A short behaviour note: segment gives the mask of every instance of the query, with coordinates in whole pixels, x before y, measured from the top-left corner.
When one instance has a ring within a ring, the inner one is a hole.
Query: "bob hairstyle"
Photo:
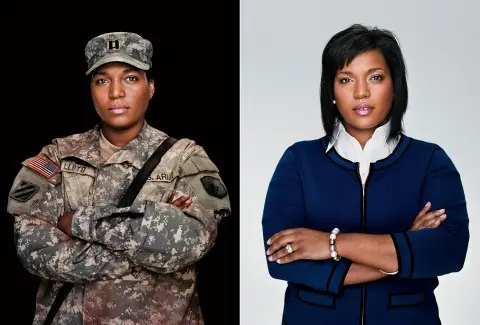
[[[356,56],[370,50],[379,50],[384,57],[391,73],[393,86],[393,99],[392,106],[387,119],[391,119],[391,128],[388,136],[388,140],[392,139],[403,131],[402,122],[407,108],[408,98],[408,90],[406,76],[407,72],[402,53],[395,35],[390,31],[375,27],[371,28],[358,24],[354,24],[348,28],[335,34],[329,41],[325,47],[322,57],[322,70],[320,92],[321,113],[323,126],[326,133],[327,140],[330,141],[337,123],[344,120],[339,112],[338,108],[333,104],[334,96],[334,81],[337,72],[352,61]]]

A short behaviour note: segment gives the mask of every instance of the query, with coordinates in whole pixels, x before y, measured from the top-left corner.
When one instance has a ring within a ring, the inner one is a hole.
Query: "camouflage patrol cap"
[[[134,33],[124,32],[113,32],[99,35],[91,39],[87,44],[85,48],[85,52],[88,68],[87,75],[99,66],[109,62],[123,62],[131,65],[143,70],[148,70],[152,65],[151,59],[153,54],[153,48],[151,42]]]

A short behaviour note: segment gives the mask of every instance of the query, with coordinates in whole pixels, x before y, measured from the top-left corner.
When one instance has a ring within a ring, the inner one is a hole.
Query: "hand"
[[[438,210],[427,213],[431,206],[431,202],[427,202],[425,206],[419,213],[413,223],[413,224],[409,230],[415,231],[420,230],[426,228],[436,228],[448,217],[445,213],[445,209]]]
[[[330,233],[304,228],[297,228],[280,231],[270,238],[266,243],[270,246],[266,253],[270,256],[268,260],[283,264],[292,262],[299,259],[316,260],[325,260],[331,258],[329,247],[329,241]],[[289,243],[293,251],[294,252],[289,253],[286,248]]]
[[[75,212],[76,211],[65,211],[63,215],[59,217],[57,224],[58,228],[69,236],[72,237],[72,219]]]
[[[169,202],[177,207],[181,210],[182,210],[188,207],[192,204],[192,200],[190,198],[189,194],[186,194],[180,191],[175,191],[177,192],[173,193],[171,197]],[[182,195],[176,199],[175,200],[175,196],[178,194]]]

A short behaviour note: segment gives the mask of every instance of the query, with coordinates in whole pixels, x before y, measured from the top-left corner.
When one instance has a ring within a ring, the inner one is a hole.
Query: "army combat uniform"
[[[125,146],[106,156],[100,145],[103,136],[98,125],[88,132],[57,139],[43,148],[37,156],[27,159],[15,179],[8,198],[8,212],[15,217],[14,230],[18,257],[28,271],[43,278],[37,296],[37,308],[33,324],[42,324],[60,287],[65,282],[76,283],[59,310],[52,324],[110,324],[126,325],[149,324],[203,324],[196,288],[195,262],[204,256],[214,244],[219,221],[230,213],[229,196],[217,168],[200,146],[190,139],[179,139],[163,157],[142,188],[131,207],[116,208],[119,199],[145,162],[167,135],[145,123],[139,135]],[[58,219],[64,211],[76,210],[72,222],[72,238],[57,228]],[[189,193],[193,203],[183,211],[168,202],[174,191]]]

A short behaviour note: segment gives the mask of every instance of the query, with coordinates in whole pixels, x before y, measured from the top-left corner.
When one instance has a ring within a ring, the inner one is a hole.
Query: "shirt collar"
[[[382,143],[387,142],[391,127],[391,123],[390,119],[387,123],[379,127],[377,127],[369,141],[373,140],[376,142],[380,142]],[[326,152],[327,153],[334,147],[339,137],[342,133],[346,133],[349,137],[350,136],[347,132],[342,122],[338,121],[335,127],[333,132],[332,137],[327,147]],[[382,140],[384,141],[377,141]]]

